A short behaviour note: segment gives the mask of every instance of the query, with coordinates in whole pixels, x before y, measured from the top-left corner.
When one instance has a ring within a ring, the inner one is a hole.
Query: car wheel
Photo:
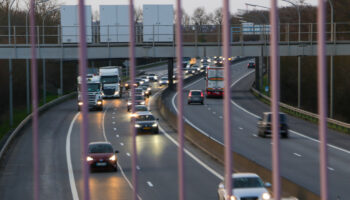
[[[159,129],[158,128],[153,132],[156,134],[160,133],[159,132]]]
[[[204,103],[202,100],[201,104],[203,105]]]
[[[77,111],[80,111],[81,110],[79,106],[78,105]]]
[[[283,135],[282,133],[282,138],[288,138],[289,137],[288,133],[284,133]]]
[[[188,100],[188,105],[190,105],[190,102]]]

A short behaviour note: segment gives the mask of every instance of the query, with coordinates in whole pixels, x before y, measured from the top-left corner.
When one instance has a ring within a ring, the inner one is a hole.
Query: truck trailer
[[[222,67],[213,66],[209,66],[207,67],[206,80],[206,96],[209,97],[223,97],[224,89],[224,68]]]
[[[121,98],[122,96],[121,76],[122,70],[121,72],[121,67],[115,66],[107,66],[105,67],[101,67],[99,70],[99,74],[101,78],[102,88],[102,97],[105,98]]]

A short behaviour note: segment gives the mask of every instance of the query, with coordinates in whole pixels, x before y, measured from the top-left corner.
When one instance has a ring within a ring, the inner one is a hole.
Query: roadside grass
[[[318,123],[318,119],[314,117],[298,112],[294,110],[288,109],[280,106],[280,110],[283,112],[293,116],[313,123],[316,124]],[[329,128],[343,133],[350,134],[350,129],[330,122],[328,122],[327,125]],[[267,85],[268,84],[267,80],[267,76],[265,75],[263,78],[263,85],[261,93],[269,97],[270,97],[270,89],[267,93],[264,89]],[[257,93],[253,91],[251,91],[254,96],[259,100],[268,105],[271,105],[269,100],[266,99],[262,97]]]

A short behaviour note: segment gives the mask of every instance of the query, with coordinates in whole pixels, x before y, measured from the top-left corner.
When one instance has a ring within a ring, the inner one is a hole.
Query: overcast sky
[[[198,7],[204,7],[206,11],[210,12],[222,6],[222,0],[182,0],[183,8],[188,14],[192,15],[194,9]],[[232,13],[236,13],[238,9],[247,9],[245,3],[255,4],[265,6],[269,8],[270,0],[230,0],[230,10]],[[99,5],[103,5],[128,4],[129,0],[85,0],[85,4],[92,5],[94,11],[98,9]],[[142,7],[143,4],[173,4],[175,8],[175,0],[134,0],[136,7]],[[57,0],[61,3],[69,5],[77,4],[78,0]],[[317,0],[306,0],[306,3],[313,5],[317,5]],[[279,6],[285,6],[289,4],[279,0]],[[252,7],[247,7],[251,10],[255,8]]]

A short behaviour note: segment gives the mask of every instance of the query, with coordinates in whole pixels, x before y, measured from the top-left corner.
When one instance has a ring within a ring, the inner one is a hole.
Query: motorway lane
[[[282,175],[297,183],[306,187],[314,192],[319,193],[318,150],[318,143],[295,134],[291,134],[291,138],[287,140],[281,140],[281,171]],[[232,109],[233,117],[232,127],[233,133],[233,150],[251,159],[265,167],[271,168],[271,156],[270,139],[257,138],[256,118],[239,109],[234,105]],[[219,141],[223,143],[223,130],[222,126],[223,122],[222,118],[223,114],[222,99],[206,99],[205,106],[197,105],[186,105],[184,110],[186,118],[199,129],[205,132]],[[333,148],[329,149],[330,165],[330,193],[332,198],[350,196],[346,190],[346,186],[349,182],[350,172],[346,164],[350,161],[349,154]],[[232,66],[233,71],[232,75],[234,81],[251,71],[246,69],[246,62]],[[190,85],[187,89],[204,89],[204,80],[202,79]],[[253,97],[240,96],[236,98],[244,101],[248,101],[255,98]],[[236,88],[233,92],[233,96],[238,92],[246,92],[247,88]],[[290,128],[294,129],[292,123]],[[188,91],[185,91],[185,97]]]
[[[71,199],[71,193],[67,173],[67,166],[65,154],[65,149],[66,135],[70,122],[76,111],[75,100],[71,100],[64,103],[60,104],[52,108],[48,111],[39,116],[39,149],[40,157],[39,162],[40,168],[39,172],[40,176],[40,195],[41,199],[50,199],[54,200]],[[0,199],[12,200],[25,199],[33,199],[32,154],[32,127],[30,123],[21,132],[11,145],[9,149],[6,153],[4,159],[1,159],[0,168]]]

